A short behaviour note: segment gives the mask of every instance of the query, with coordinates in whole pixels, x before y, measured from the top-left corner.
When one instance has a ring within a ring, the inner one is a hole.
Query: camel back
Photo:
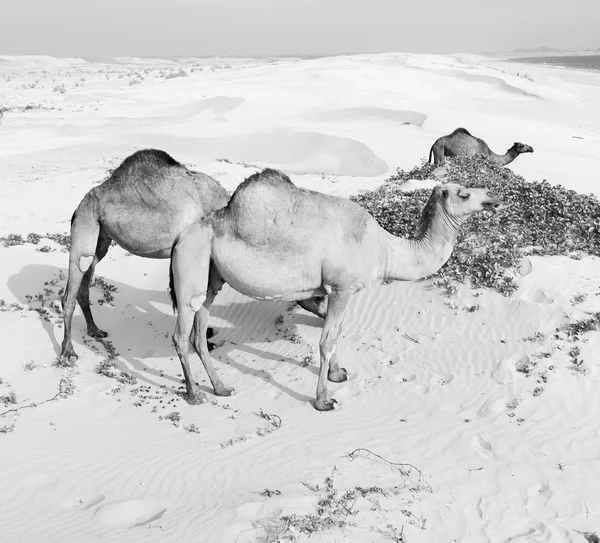
[[[154,208],[176,208],[192,204],[207,213],[224,206],[230,197],[227,191],[215,180],[205,174],[191,171],[164,151],[153,149],[137,151],[125,159],[106,181],[96,189],[103,197],[103,201],[114,200],[131,210],[141,207]]]
[[[337,232],[336,236],[341,234],[345,240],[361,241],[369,221],[374,221],[363,208],[347,199],[300,188],[294,185],[287,175],[277,170],[267,169],[262,172],[253,175],[239,185],[226,207],[216,212],[214,216],[216,229],[229,229],[234,236],[250,244],[270,243],[276,239],[280,240],[287,239],[290,244],[302,243],[302,239],[321,239],[327,237],[329,233]]]

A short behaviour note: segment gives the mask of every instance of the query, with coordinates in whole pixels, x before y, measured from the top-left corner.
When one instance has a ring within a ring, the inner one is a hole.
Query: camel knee
[[[337,348],[336,342],[334,338],[329,337],[325,339],[320,342],[320,350],[322,355],[326,360],[329,364],[329,360],[332,358],[336,351],[336,346]]]
[[[194,312],[196,312],[201,309],[206,299],[206,295],[195,295],[190,298],[190,300],[189,304],[191,308]]]
[[[79,258],[78,262],[78,266],[79,270],[83,273],[87,272],[94,260],[94,255],[83,255]]]

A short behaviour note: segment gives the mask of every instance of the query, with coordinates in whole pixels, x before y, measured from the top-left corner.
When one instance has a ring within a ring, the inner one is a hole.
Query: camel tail
[[[172,303],[173,310],[176,315],[178,307],[177,299],[174,286],[173,259],[173,255],[175,247],[177,243],[178,239],[176,239],[172,246],[170,262],[169,267],[169,287],[170,295]]]
[[[429,157],[429,158],[428,162],[430,163],[432,162],[433,150],[433,145],[430,150]]]

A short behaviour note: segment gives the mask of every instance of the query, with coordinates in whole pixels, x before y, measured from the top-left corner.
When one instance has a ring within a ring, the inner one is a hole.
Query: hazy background
[[[263,0],[3,0],[2,4],[0,54],[46,54],[58,56],[127,56],[324,54],[391,51],[445,53],[497,51],[528,47],[600,48],[600,0],[504,0],[495,3],[477,0]]]

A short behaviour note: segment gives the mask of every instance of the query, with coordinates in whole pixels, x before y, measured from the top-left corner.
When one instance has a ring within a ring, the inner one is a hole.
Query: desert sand
[[[0,236],[41,234],[39,242],[0,248],[0,335],[4,349],[0,369],[0,540],[13,543],[150,542],[248,543],[269,542],[585,542],[582,532],[600,532],[600,332],[588,332],[577,342],[581,368],[571,362],[563,326],[600,310],[600,258],[532,257],[513,296],[461,286],[450,298],[431,280],[370,287],[353,298],[345,319],[338,353],[351,378],[330,388],[342,409],[319,414],[311,404],[316,384],[320,320],[291,304],[253,301],[225,286],[210,313],[218,348],[212,352],[220,376],[237,394],[192,407],[181,398],[182,371],[170,339],[175,323],[167,292],[168,262],[137,258],[114,246],[96,270],[108,286],[91,289],[96,323],[111,334],[107,344],[88,339],[80,310],[75,311],[73,340],[80,359],[73,368],[54,366],[62,336],[59,302],[69,258],[63,247],[45,234],[68,234],[71,214],[82,197],[133,151],[148,147],[163,149],[190,167],[216,177],[229,191],[263,166],[281,168],[300,186],[346,197],[378,186],[396,170],[420,164],[436,138],[462,125],[502,154],[517,140],[533,146],[536,153],[519,157],[509,167],[529,180],[543,180],[600,197],[600,74],[512,63],[471,55],[437,56],[394,53],[315,59],[180,59],[176,61],[125,58],[92,60],[0,56]],[[320,509],[331,510],[338,523],[308,535],[296,520]],[[192,368],[205,393],[213,392],[197,357]]]

